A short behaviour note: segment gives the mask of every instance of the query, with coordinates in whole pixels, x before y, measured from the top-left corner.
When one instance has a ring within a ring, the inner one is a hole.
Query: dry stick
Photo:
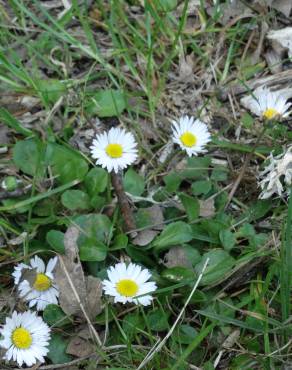
[[[122,178],[120,173],[115,174],[117,173],[112,172],[111,175],[111,180],[117,196],[120,207],[124,220],[127,232],[130,232],[130,235],[133,239],[136,235],[137,237],[137,233],[138,232],[132,231],[136,229],[135,221],[134,220],[133,215],[129,202],[128,198],[123,188],[122,182]]]
[[[185,303],[176,320],[171,328],[165,337],[164,337],[162,341],[158,340],[146,356],[137,369],[138,370],[142,369],[153,357],[157,352],[161,350],[161,349],[172,334],[175,329],[185,310],[191,299],[201,280],[209,262],[209,258],[207,258],[199,276],[190,294]]]
[[[81,301],[73,283],[68,272],[62,257],[63,256],[59,255],[59,259],[61,263],[63,269],[70,285],[73,292],[77,301],[80,306],[82,312],[90,328],[93,333],[96,340],[99,346],[102,347],[102,343],[100,338],[94,327],[91,322]]]

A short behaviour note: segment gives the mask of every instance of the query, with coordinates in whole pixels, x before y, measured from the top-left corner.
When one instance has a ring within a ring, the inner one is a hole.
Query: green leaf
[[[123,180],[123,182],[124,190],[129,193],[136,196],[140,196],[143,193],[145,185],[144,180],[142,177],[131,168],[129,168],[125,174]]]
[[[174,335],[174,339],[179,342],[183,344],[190,344],[194,339],[197,335],[198,333],[196,329],[189,325],[183,324],[181,324],[176,332],[176,335]]]
[[[219,232],[219,237],[221,242],[223,246],[226,251],[229,251],[235,246],[236,242],[236,237],[234,233],[227,229],[224,229]]]
[[[105,244],[107,241],[111,231],[111,222],[106,216],[98,214],[90,214],[77,217],[74,221],[80,228],[81,232],[79,237],[77,241],[79,247],[80,257],[81,261],[101,261],[105,259],[107,254],[108,248]]]
[[[66,340],[60,335],[61,334],[53,333],[50,340],[49,345],[49,353],[48,351],[47,357],[51,360],[53,364],[59,364],[66,363],[72,360],[70,355],[66,354],[66,349],[68,344],[68,340]]]
[[[52,304],[48,304],[50,305],[47,305],[43,313],[43,318],[46,323],[51,327],[53,326],[56,327],[61,327],[71,323],[69,319],[63,311],[58,305]]]
[[[74,222],[81,228],[81,232],[77,242],[82,244],[82,242],[88,238],[95,238],[96,240],[105,242],[107,239],[111,230],[111,223],[108,217],[104,215],[98,214],[88,214],[86,215],[82,215],[74,218]]]
[[[172,282],[179,283],[177,282],[189,281],[194,279],[194,274],[193,270],[190,269],[185,267],[179,266],[174,267],[168,268],[162,271],[161,276],[166,279]]]
[[[254,122],[254,118],[247,112],[246,112],[242,115],[241,120],[241,121],[244,126],[244,127],[249,129],[253,126]]]
[[[217,167],[213,169],[211,176],[211,179],[217,181],[225,181],[227,180],[227,176],[228,170],[226,167],[221,166],[217,166]]]
[[[4,108],[0,108],[0,119],[9,127],[13,129],[18,133],[23,135],[27,137],[31,136],[35,136],[34,132],[22,126],[22,125],[15,117],[11,115],[9,111]]]
[[[194,182],[193,182],[191,187],[192,191],[193,194],[196,195],[206,194],[211,190],[212,186],[212,182],[209,180],[199,180]]]
[[[79,249],[80,260],[83,261],[104,261],[107,255],[108,247],[104,244],[101,242],[94,239],[87,238],[85,242],[83,243]]]
[[[164,311],[161,309],[154,309],[154,310],[148,313],[147,318],[148,324],[151,330],[156,331],[163,331],[169,328],[168,320],[169,314],[169,313]]]
[[[46,158],[47,163],[51,166],[52,171],[53,175],[57,177],[57,179],[61,184],[65,184],[72,181],[76,179],[83,180],[88,170],[88,165],[85,159],[78,153],[64,146],[59,145],[55,143],[49,143],[47,147]]]
[[[126,108],[126,100],[124,95],[122,91],[118,90],[109,89],[107,90],[103,90],[99,91],[92,96],[89,103],[87,104],[86,109],[87,114],[92,115],[97,115],[100,117],[108,117],[119,116],[122,111]]]
[[[126,248],[128,244],[128,236],[124,234],[118,234],[114,239],[111,247],[111,251],[114,250],[118,250]]]
[[[145,251],[140,248],[142,247],[136,247],[130,244],[129,243],[126,247],[126,252],[129,257],[136,262],[139,262],[146,265],[155,267],[155,261],[152,256],[148,255],[150,254],[145,253]]]
[[[122,323],[122,327],[128,338],[131,339],[134,335],[139,333],[139,331],[143,330],[145,326],[145,322],[143,319],[143,317],[136,312],[132,313],[130,313],[125,316]]]
[[[261,218],[265,216],[270,210],[272,208],[273,204],[270,200],[256,200],[258,201],[254,202],[244,214],[243,217],[244,218],[248,217],[248,222],[256,221],[256,220]]]
[[[183,178],[194,179],[205,179],[208,177],[209,167],[211,163],[211,158],[207,156],[203,156],[205,157],[192,157],[187,159],[187,165],[185,169],[180,172],[180,176]]]
[[[208,252],[204,254],[200,263],[195,266],[195,270],[197,274],[201,273],[203,267],[208,257],[209,258],[209,262],[202,279],[200,285],[210,285],[224,277],[227,272],[231,270],[235,263],[235,260],[225,251],[221,249],[216,249]]]
[[[244,223],[240,228],[237,233],[237,236],[240,237],[244,237],[248,239],[254,237],[256,234],[255,230],[253,226],[254,225],[252,225],[248,223]]]
[[[177,6],[177,0],[163,0],[157,3],[157,8],[158,10],[168,12],[174,10]]]
[[[169,192],[173,192],[177,191],[183,179],[184,178],[181,178],[179,174],[174,172],[171,172],[171,173],[165,176],[164,176],[163,180],[166,185],[166,190]]]
[[[90,208],[90,200],[88,195],[82,191],[80,190],[67,190],[62,194],[61,199],[62,204],[68,209],[73,210],[78,210],[76,209],[85,210]]]
[[[195,220],[198,219],[200,211],[200,206],[199,201],[195,198],[188,195],[184,193],[180,193],[179,197],[186,211],[186,212],[188,219],[190,222]]]
[[[107,186],[108,180],[108,173],[104,169],[100,167],[97,167],[90,170],[85,177],[84,182],[84,186],[85,184],[86,191],[90,197],[93,197],[100,193],[104,192]]]
[[[178,221],[167,225],[160,235],[154,240],[154,244],[156,251],[160,251],[174,245],[186,243],[193,239],[193,235],[191,226],[181,221]]]
[[[41,79],[37,80],[34,80],[34,82],[37,87],[37,91],[38,96],[42,99],[44,103],[49,104],[55,104],[60,97],[66,93],[67,89],[66,85],[62,82],[56,79]]]
[[[29,175],[34,176],[40,176],[44,174],[45,167],[43,162],[44,152],[44,145],[38,139],[32,138],[34,139],[29,139],[21,141],[18,141],[15,145],[13,149],[13,160],[15,164],[20,170]]]
[[[61,232],[56,230],[50,230],[46,235],[46,240],[51,247],[57,252],[61,254],[63,254],[65,253],[64,240],[64,233]]]

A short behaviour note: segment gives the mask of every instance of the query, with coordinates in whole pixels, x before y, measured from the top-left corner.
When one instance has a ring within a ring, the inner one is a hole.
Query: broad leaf
[[[174,245],[186,243],[193,239],[193,235],[191,226],[182,221],[178,221],[167,225],[160,235],[156,238],[154,242],[154,246],[157,251],[160,251]]]
[[[63,205],[68,209],[72,210],[76,210],[80,209],[81,210],[85,210],[90,208],[90,200],[88,195],[84,192],[80,190],[66,190],[62,195],[61,200]]]
[[[53,174],[61,184],[65,184],[76,179],[82,180],[85,176],[88,170],[88,165],[85,159],[78,153],[64,146],[59,145],[55,143],[49,143],[47,147],[46,158],[47,162],[51,167]]]
[[[101,90],[96,93],[91,97],[89,102],[86,106],[86,110],[87,114],[92,115],[97,115],[100,117],[106,117],[119,116],[122,111],[126,108],[126,100],[124,95],[122,91],[118,90],[107,89],[109,90]]]

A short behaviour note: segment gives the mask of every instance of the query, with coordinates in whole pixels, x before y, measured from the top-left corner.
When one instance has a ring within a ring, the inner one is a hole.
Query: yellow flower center
[[[130,297],[132,297],[136,295],[138,291],[138,286],[135,281],[128,279],[123,279],[116,283],[116,288],[119,294],[123,296]]]
[[[16,328],[12,333],[11,339],[14,346],[20,349],[28,349],[31,345],[32,341],[32,337],[28,330],[22,327],[18,327],[20,328]]]
[[[279,113],[276,109],[272,108],[268,108],[263,114],[263,117],[269,120],[274,118],[279,115]]]
[[[108,144],[105,150],[108,155],[112,158],[119,158],[121,157],[123,153],[123,149],[121,145],[113,143],[114,144]]]
[[[35,281],[33,285],[34,289],[38,291],[44,291],[48,290],[51,286],[52,284],[50,278],[46,276],[46,275],[42,273],[38,273],[36,277]]]
[[[192,133],[187,131],[188,132],[183,133],[180,137],[181,142],[187,147],[192,147],[196,144],[197,140],[197,137],[193,134]]]

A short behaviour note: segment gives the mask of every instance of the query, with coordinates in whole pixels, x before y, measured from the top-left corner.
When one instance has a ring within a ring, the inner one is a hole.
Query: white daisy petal
[[[119,263],[114,266],[111,266],[107,271],[109,281],[108,279],[103,281],[103,289],[107,295],[114,296],[114,303],[132,303],[145,305],[149,305],[153,298],[151,295],[135,298],[140,295],[153,292],[158,288],[154,282],[147,282],[151,277],[149,270],[140,268],[141,266],[131,263],[128,266],[124,263]]]
[[[51,273],[54,269],[57,263],[58,259],[56,256],[54,258],[50,259],[47,265],[46,269],[46,273]]]
[[[15,280],[18,283],[22,274],[21,270],[25,267],[29,269],[36,269],[37,271],[36,278],[33,284],[24,279],[17,287],[19,296],[29,303],[29,307],[35,306],[38,311],[44,310],[48,304],[57,304],[59,294],[58,289],[54,281],[54,277],[52,273],[56,265],[57,261],[57,257],[50,259],[46,267],[43,260],[37,256],[36,256],[30,260],[30,265],[20,264],[16,266],[14,271],[12,275],[14,276]]]
[[[241,103],[244,107],[248,109],[257,116],[267,120],[275,119],[279,119],[286,118],[291,112],[290,108],[292,104],[286,102],[292,95],[292,89],[284,89],[276,91],[270,91],[266,86],[262,86],[255,89],[252,94],[246,96],[241,99]]]
[[[18,313],[14,311],[11,318],[6,318],[6,322],[3,327],[2,334],[4,338],[0,343],[0,347],[8,350],[4,353],[4,358],[9,361],[13,359],[20,367],[24,363],[29,367],[33,365],[38,361],[44,362],[44,357],[38,354],[42,353],[46,354],[48,351],[48,342],[50,338],[50,329],[41,317],[36,316],[35,312],[28,311],[23,313]],[[38,330],[34,330],[36,326]],[[10,343],[9,347],[6,346]]]
[[[196,120],[192,117],[182,116],[178,122],[172,120],[172,129],[173,133],[172,138],[174,143],[178,144],[181,148],[186,151],[188,156],[196,155],[201,152],[205,152],[204,148],[207,143],[211,140],[211,137],[206,124],[197,119]]]
[[[136,160],[138,156],[138,152],[136,148],[137,144],[135,141],[134,137],[131,133],[127,132],[123,129],[117,128],[111,128],[108,132],[96,135],[96,139],[94,139],[90,148],[92,157],[96,160],[96,164],[106,168],[108,172],[112,171],[117,172],[125,168],[131,164]]]

